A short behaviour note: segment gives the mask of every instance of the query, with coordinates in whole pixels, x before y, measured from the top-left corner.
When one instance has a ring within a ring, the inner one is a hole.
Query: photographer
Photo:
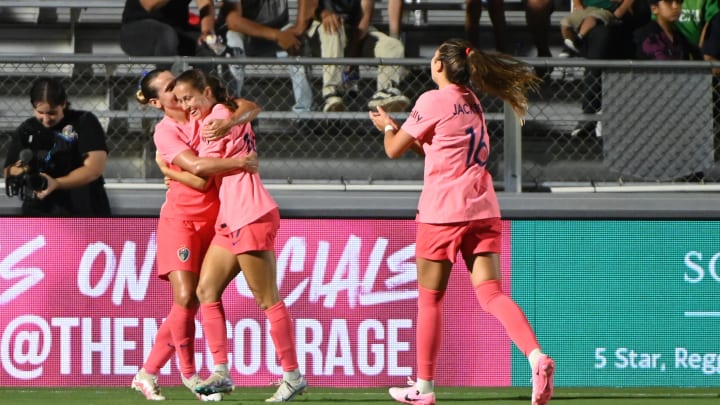
[[[102,175],[107,159],[107,149],[104,132],[96,116],[89,112],[70,109],[65,89],[58,80],[50,78],[40,78],[33,83],[30,94],[34,118],[29,118],[19,126],[11,141],[4,166],[7,196],[18,196],[23,200],[22,211],[24,216],[42,217],[57,216],[86,217],[100,217],[111,216],[110,207]]]

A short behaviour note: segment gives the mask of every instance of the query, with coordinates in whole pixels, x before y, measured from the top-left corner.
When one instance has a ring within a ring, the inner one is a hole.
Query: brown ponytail
[[[468,41],[457,39],[451,39],[444,42],[438,49],[438,57],[445,67],[447,79],[454,84],[471,87],[480,92],[501,98],[510,104],[518,117],[522,120],[527,113],[528,105],[527,93],[538,89],[541,79],[537,77],[529,66],[521,61],[503,53],[489,53],[473,48]]]

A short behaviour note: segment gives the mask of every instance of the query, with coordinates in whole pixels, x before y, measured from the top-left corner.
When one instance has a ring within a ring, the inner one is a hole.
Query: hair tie
[[[467,56],[469,56],[472,51],[473,50],[469,47],[468,46],[465,50],[466,57]]]
[[[142,81],[148,74],[150,72],[143,69],[141,73],[141,77],[140,78],[137,85],[138,90],[141,90],[142,85]]]

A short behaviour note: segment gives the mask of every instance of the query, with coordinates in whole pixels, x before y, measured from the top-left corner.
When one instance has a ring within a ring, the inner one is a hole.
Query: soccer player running
[[[275,239],[280,221],[278,206],[263,184],[258,173],[240,172],[222,175],[219,187],[220,208],[215,227],[216,233],[203,261],[197,292],[199,298],[203,329],[214,360],[215,370],[195,391],[202,394],[232,391],[235,387],[228,370],[226,318],[221,300],[222,292],[241,270],[256,302],[264,312],[270,323],[270,334],[283,370],[283,376],[276,393],[265,402],[286,402],[305,391],[308,383],[299,370],[292,319],[279,293],[276,277]],[[210,120],[226,118],[236,106],[218,80],[202,71],[197,69],[184,72],[175,80],[174,93],[191,117],[202,125]],[[255,135],[250,123],[231,128],[227,136],[211,142],[200,142],[199,156],[238,158],[256,154]]]
[[[501,215],[491,176],[486,169],[490,142],[482,108],[473,89],[498,97],[509,103],[521,118],[527,111],[527,92],[536,89],[539,81],[528,66],[504,54],[489,54],[473,48],[467,41],[452,39],[440,44],[431,61],[431,76],[439,89],[425,92],[418,99],[409,117],[401,127],[381,109],[368,113],[375,127],[384,132],[384,148],[389,158],[398,158],[409,149],[425,156],[424,185],[418,204],[416,246],[416,260],[418,284],[418,308],[416,332],[417,380],[410,387],[389,389],[390,394],[396,401],[418,405],[435,405],[434,381],[442,334],[443,298],[456,257],[459,251],[470,273],[470,280],[481,307],[499,320],[512,340],[528,359],[532,370],[532,405],[544,405],[550,400],[553,390],[554,361],[542,352],[533,330],[522,310],[501,288],[501,272],[499,255],[501,246]]]
[[[165,201],[161,209],[157,232],[158,277],[170,281],[173,294],[173,304],[167,317],[158,330],[154,344],[144,365],[134,378],[131,387],[143,393],[148,400],[164,400],[157,381],[157,374],[175,352],[178,356],[183,383],[200,399],[206,401],[216,401],[222,398],[221,394],[201,396],[195,392],[195,386],[202,380],[197,376],[194,356],[195,328],[195,317],[199,306],[195,291],[198,281],[202,259],[214,234],[214,224],[219,208],[217,189],[214,182],[181,170],[175,165],[191,170],[200,175],[206,175],[233,170],[257,170],[257,161],[254,156],[230,159],[197,158],[195,151],[201,140],[192,122],[178,103],[169,86],[176,78],[169,70],[158,69],[150,72],[142,78],[137,96],[138,103],[148,104],[163,111],[165,117],[155,126],[154,139],[158,152],[158,162],[164,174],[178,181],[169,183]],[[214,123],[213,128],[236,124],[238,120],[234,119]],[[238,110],[238,115],[248,112]],[[241,119],[253,119],[247,116]]]

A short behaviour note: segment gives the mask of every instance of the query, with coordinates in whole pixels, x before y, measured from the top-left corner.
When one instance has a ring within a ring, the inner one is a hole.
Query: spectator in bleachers
[[[686,38],[680,31],[677,24],[682,13],[683,0],[649,0],[651,13],[656,17],[643,27],[636,30],[634,34],[634,39],[636,50],[637,59],[662,60],[703,60],[703,55],[700,49]],[[698,171],[682,178],[683,181],[701,182],[704,178],[704,172]]]
[[[217,24],[219,34],[226,36],[226,42],[235,57],[286,57],[290,55],[299,55],[302,49],[302,36],[312,20],[312,13],[306,0],[299,0],[297,18],[295,24],[289,26],[288,0],[226,0],[221,4]],[[313,103],[313,96],[305,67],[301,65],[289,65],[288,68],[292,82],[295,101],[293,108],[294,112],[311,111]],[[236,95],[241,96],[245,73],[243,65],[230,65],[236,84]]]
[[[693,45],[699,47],[703,59],[707,61],[715,61],[720,60],[720,0],[683,0],[680,18],[676,24],[679,30],[689,41]],[[718,94],[720,75],[720,68],[713,68],[713,112],[716,143],[720,135],[720,100]],[[705,173],[699,172],[687,176],[684,180],[695,182],[703,181]]]
[[[663,60],[702,60],[702,55],[699,48],[690,42],[685,36],[681,34],[676,24],[680,17],[681,13],[683,0],[650,0],[650,10],[656,18],[634,32],[634,39],[637,59]]]
[[[610,59],[630,59],[634,57],[635,51],[633,40],[633,32],[650,21],[650,8],[646,0],[625,0],[629,7],[617,24],[604,25],[600,24],[592,28],[583,39],[579,52],[580,56],[589,59],[605,60]],[[582,111],[586,114],[600,113],[602,106],[602,87],[601,76],[602,70],[598,68],[587,68],[581,84],[582,98]],[[601,136],[601,131],[596,121],[580,121],[575,129],[571,130],[571,135],[590,135]]]
[[[207,49],[200,46],[203,41],[215,39],[214,32],[215,15],[213,0],[196,0],[200,18],[199,26],[190,23],[190,0],[126,0],[122,17],[122,24],[120,34],[120,45],[124,52],[131,56],[191,56],[210,55]]]
[[[508,52],[508,46],[505,13],[504,0],[487,0],[488,6],[488,11],[493,27],[496,50],[503,52]],[[465,0],[465,19],[464,26],[466,39],[475,46],[479,46],[479,27],[482,11],[482,0]],[[390,36],[400,39],[401,35],[402,16],[404,7],[404,0],[388,0],[388,26]]]
[[[55,78],[40,78],[34,82],[30,91],[30,99],[34,117],[23,122],[12,137],[4,166],[4,174],[7,184],[14,188],[22,199],[22,212],[23,216],[40,217],[62,216],[67,217],[107,217],[111,215],[109,200],[104,188],[103,174],[108,154],[104,131],[96,116],[91,112],[71,109],[64,86]]]
[[[691,44],[698,46],[701,50],[704,60],[711,61],[716,60],[720,60],[720,1],[716,0],[683,0],[682,6],[681,16],[676,24],[680,32],[689,40]],[[718,74],[718,69],[715,69],[713,73]]]
[[[364,56],[368,57],[398,59],[404,57],[404,47],[401,41],[391,37],[370,26],[374,5],[372,0],[317,0],[315,19],[305,34],[315,43],[319,42],[320,56],[324,58],[332,58]],[[404,111],[410,106],[410,101],[398,88],[402,73],[402,67],[382,65],[378,67],[377,90],[368,103],[368,108],[373,109],[380,106],[389,111]],[[340,65],[326,65],[323,69],[323,82],[322,93],[324,101],[323,111],[345,111],[343,96],[348,85],[343,83],[342,75],[344,67]]]
[[[619,24],[622,17],[628,10],[632,4],[632,0],[627,1],[599,0],[573,0],[573,11],[561,20],[561,33],[564,41],[564,45],[577,55],[580,51],[584,38],[588,32],[600,24],[604,25]]]

